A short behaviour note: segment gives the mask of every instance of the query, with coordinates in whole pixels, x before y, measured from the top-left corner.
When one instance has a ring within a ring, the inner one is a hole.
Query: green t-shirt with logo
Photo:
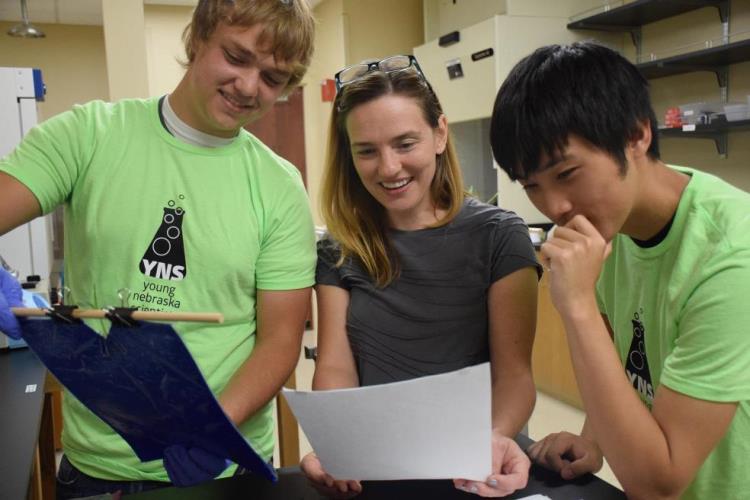
[[[613,242],[613,251],[605,264],[597,286],[600,309],[608,318],[615,335],[615,344],[629,380],[645,404],[650,408],[657,388],[663,384],[672,390],[698,399],[719,402],[738,402],[737,411],[726,434],[707,458],[683,496],[687,499],[744,499],[750,490],[748,463],[750,456],[750,332],[748,324],[750,301],[750,195],[709,174],[685,168],[674,167],[692,176],[680,200],[671,228],[663,241],[650,248],[639,247],[627,236],[617,235]]]
[[[314,232],[307,196],[298,170],[244,130],[230,145],[208,149],[183,143],[170,135],[159,122],[158,99],[124,100],[116,103],[92,102],[52,118],[31,130],[21,145],[0,163],[0,169],[18,179],[34,193],[45,214],[64,203],[65,243],[65,279],[76,304],[85,309],[119,305],[118,289],[129,288],[129,305],[148,310],[223,313],[224,324],[177,323],[173,325],[195,359],[214,394],[220,394],[232,375],[254,350],[256,323],[256,290],[291,290],[313,285],[316,256]],[[160,460],[141,463],[124,440],[67,392],[63,400],[63,446],[72,464],[91,476],[114,480],[169,480]],[[272,406],[268,404],[239,426],[242,433],[265,460],[271,457],[274,445]],[[104,335],[110,327],[108,320],[89,324]]]

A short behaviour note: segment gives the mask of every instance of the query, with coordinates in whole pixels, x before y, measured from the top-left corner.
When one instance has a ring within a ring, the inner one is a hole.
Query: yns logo
[[[168,207],[164,207],[161,223],[154,237],[145,252],[139,264],[140,271],[147,276],[159,279],[164,279],[176,281],[184,279],[187,273],[182,230],[184,211],[181,207],[175,207],[175,200],[169,200]],[[184,195],[180,195],[179,200],[184,199]]]
[[[631,321],[633,332],[633,336],[625,366],[626,372],[631,384],[639,393],[649,407],[653,404],[654,391],[646,354],[645,343],[645,329],[640,315],[637,311]]]

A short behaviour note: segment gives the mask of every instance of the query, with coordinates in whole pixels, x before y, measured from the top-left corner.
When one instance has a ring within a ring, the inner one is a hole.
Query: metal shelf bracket
[[[642,31],[641,27],[634,27],[629,30],[631,36],[632,42],[634,45],[636,53],[636,61],[641,61],[642,55]]]
[[[729,30],[730,8],[730,4],[728,0],[725,0],[716,6],[719,14],[720,20],[722,24],[723,38],[724,43],[729,43]]]
[[[720,159],[727,159],[728,143],[728,134],[725,130],[724,132],[719,132],[713,137],[716,147]]]

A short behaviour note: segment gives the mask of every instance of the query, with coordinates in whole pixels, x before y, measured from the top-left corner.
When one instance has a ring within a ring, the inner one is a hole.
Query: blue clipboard
[[[141,322],[134,327],[112,325],[108,337],[103,337],[83,323],[68,324],[50,319],[30,319],[22,322],[23,337],[44,364],[67,389],[92,412],[109,425],[128,443],[141,461],[162,459],[165,448],[174,445],[202,448],[220,457],[224,457],[274,482],[278,479],[272,467],[258,455],[222,410],[185,345],[171,325]]]

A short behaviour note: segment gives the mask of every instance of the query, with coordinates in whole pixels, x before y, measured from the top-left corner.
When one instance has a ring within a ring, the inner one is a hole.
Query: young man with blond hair
[[[272,458],[274,435],[271,401],[296,365],[315,270],[315,243],[311,216],[301,177],[293,165],[278,156],[242,127],[264,115],[277,99],[298,85],[311,59],[315,23],[305,0],[200,0],[184,35],[187,55],[186,73],[169,96],[84,104],[50,119],[32,130],[16,150],[0,162],[0,235],[63,204],[65,208],[65,278],[80,308],[100,308],[117,302],[117,289],[130,288],[130,305],[146,309],[223,312],[224,325],[174,324],[225,412],[265,460]],[[141,463],[124,440],[67,392],[64,398],[63,458],[58,477],[58,499],[118,492],[130,493],[172,484],[187,485],[234,473],[236,467],[226,467],[225,459],[196,448],[168,447],[164,460]],[[15,283],[4,278],[0,282],[0,330],[16,335],[19,327],[6,308],[16,305]]]

